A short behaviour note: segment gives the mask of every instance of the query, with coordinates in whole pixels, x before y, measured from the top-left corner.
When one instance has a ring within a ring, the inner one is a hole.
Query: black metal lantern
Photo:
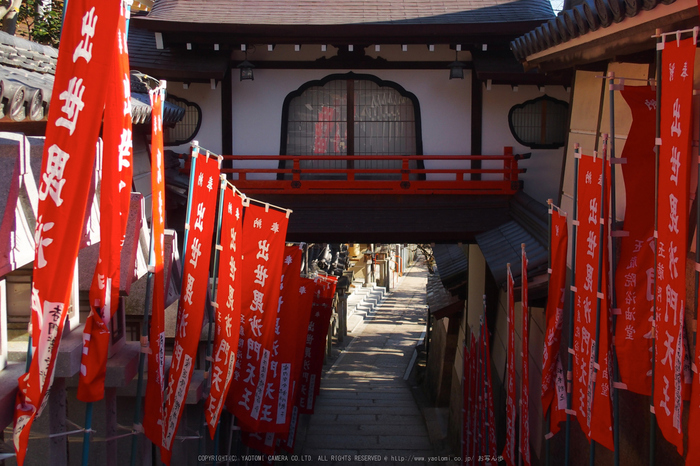
[[[240,81],[247,80],[254,80],[254,76],[253,69],[255,66],[247,60],[247,51],[246,54],[246,59],[237,66],[240,70]]]
[[[448,67],[450,71],[449,79],[464,79],[464,71],[463,71],[466,66],[463,62],[458,61],[458,53],[456,50],[456,56],[455,61],[449,64]]]

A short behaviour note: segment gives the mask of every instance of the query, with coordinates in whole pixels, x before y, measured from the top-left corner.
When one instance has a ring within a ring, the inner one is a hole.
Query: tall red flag
[[[32,291],[32,307],[31,330],[33,357],[28,373],[20,377],[14,419],[14,442],[18,464],[23,464],[32,423],[45,404],[54,373],[55,361],[69,302],[73,268],[78,252],[82,231],[76,227],[84,217],[89,188],[85,180],[91,179],[96,145],[105,102],[108,83],[103,76],[104,71],[111,68],[114,57],[114,45],[119,15],[119,0],[72,0],[67,7],[47,124],[39,190],[39,201],[35,235],[36,241]]]
[[[271,375],[271,362],[277,350],[273,345],[275,338],[276,311],[279,303],[283,258],[289,211],[281,211],[267,206],[251,205],[246,207],[243,225],[243,236],[247,239],[242,244],[242,284],[241,331],[237,361],[234,373],[234,380],[230,387],[227,399],[227,409],[232,410],[242,428],[250,432],[257,432],[259,424],[272,419],[272,404],[266,396],[267,383]]]
[[[488,442],[487,441],[488,448],[485,455],[491,458],[497,457],[497,445],[495,416],[491,373],[490,344],[490,340],[486,320],[486,316],[484,315],[481,334],[480,336],[482,344],[483,365],[485,366],[485,385],[484,390],[486,414],[486,425],[488,430],[487,434]],[[485,464],[496,464],[487,460]]]
[[[132,130],[128,54],[126,40],[126,23],[128,10],[122,1],[115,45],[115,59],[109,77],[110,83],[106,100],[104,120],[104,147],[102,161],[102,178],[100,190],[100,255],[90,291],[90,313],[85,324],[83,338],[84,342],[77,398],[86,402],[98,401],[104,397],[104,383],[110,335],[110,322],[119,305],[121,251],[126,231],[132,180]]]
[[[576,291],[574,331],[573,406],[580,424],[587,437],[594,440],[609,449],[613,450],[612,427],[608,360],[609,336],[607,290],[607,273],[601,277],[601,293],[598,292],[598,282],[600,271],[598,265],[601,252],[605,250],[605,238],[601,238],[600,231],[601,215],[607,203],[602,201],[603,159],[584,155],[579,162],[578,197],[577,201],[579,226],[577,231],[576,258]],[[595,356],[596,315],[599,297],[601,306],[600,317],[600,334],[597,383],[592,375],[596,367]],[[603,269],[607,270],[607,261],[603,260]]]
[[[520,425],[520,452],[522,456],[522,464],[526,466],[530,466],[529,417],[529,331],[528,326],[529,316],[528,293],[527,266],[528,262],[525,250],[525,245],[523,243],[522,248],[522,273],[521,277],[522,283],[522,344],[521,359],[522,363],[521,382]]]
[[[185,240],[182,291],[178,309],[176,334],[165,402],[164,436],[161,448],[161,458],[166,465],[170,463],[172,446],[184,406],[199,344],[209,283],[212,242],[217,214],[216,209],[220,179],[220,160],[204,156],[199,156],[193,160],[194,185],[190,187],[190,212],[185,227],[187,231]]]
[[[312,310],[306,338],[305,355],[302,368],[300,391],[299,412],[303,414],[312,414],[314,410],[315,398],[320,392],[320,378],[322,371],[326,340],[332,312],[332,302],[337,282],[337,277],[325,276],[319,276],[315,278],[316,286]]]
[[[663,54],[661,117],[661,144],[659,158],[658,186],[658,236],[656,282],[656,328],[654,372],[654,395],[653,404],[658,424],[665,438],[676,446],[679,453],[683,454],[682,414],[683,402],[682,398],[683,384],[685,294],[685,271],[687,248],[687,233],[691,139],[693,72],[696,47],[691,39],[678,42],[674,41],[666,42]]]
[[[649,188],[655,184],[655,160],[654,143],[656,115],[656,93],[649,86],[637,87],[627,86],[621,93],[631,110],[633,121],[622,154],[628,161],[622,168],[627,199],[635,202],[627,202],[625,210],[624,229],[630,235],[619,239],[619,259],[615,277],[617,303],[621,311],[616,327],[616,352],[621,382],[626,385],[626,389],[639,394],[651,395],[652,349],[651,322],[653,318],[654,286],[654,245],[653,241],[654,219],[654,190]]]
[[[514,282],[510,268],[508,264],[507,284],[508,314],[507,374],[506,375],[507,382],[506,401],[506,441],[502,456],[508,466],[515,466],[517,459],[515,453],[516,436],[515,434],[516,412],[516,402],[515,365],[515,332],[514,328],[515,322],[514,299]]]
[[[242,263],[241,253],[243,209],[242,198],[223,181],[221,188],[223,192],[223,213],[221,223],[221,244],[217,246],[220,250],[216,306],[215,310],[216,332],[214,342],[211,389],[206,402],[206,421],[210,434],[213,440],[223,406],[231,383],[236,362],[236,354],[239,348],[239,342],[241,307],[241,274],[237,272],[237,265]]]
[[[550,234],[550,243],[551,265],[546,312],[546,324],[545,339],[543,351],[542,388],[541,395],[543,412],[550,411],[550,431],[547,435],[554,435],[559,429],[559,423],[566,420],[566,397],[563,379],[558,378],[558,370],[561,366],[561,360],[559,352],[561,341],[561,333],[563,325],[563,309],[565,297],[566,265],[568,238],[566,215],[555,208],[550,208],[551,229]]]
[[[163,136],[162,123],[164,92],[164,82],[160,87],[150,92],[152,112],[151,165],[152,209],[151,237],[153,260],[152,258],[153,288],[149,342],[142,337],[142,351],[148,351],[148,376],[145,396],[143,426],[145,435],[156,445],[161,445],[163,433],[164,354],[165,345],[164,244],[164,198],[165,194],[163,152]]]

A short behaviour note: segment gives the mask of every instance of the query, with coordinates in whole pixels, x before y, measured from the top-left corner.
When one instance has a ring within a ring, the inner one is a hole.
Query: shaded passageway
[[[362,464],[398,464],[410,461],[421,465],[434,455],[424,419],[405,378],[411,362],[415,347],[425,329],[426,305],[425,295],[427,270],[422,263],[410,269],[400,284],[380,305],[373,316],[356,327],[351,334],[354,338],[324,376],[314,414],[310,418],[301,453],[309,456],[314,460],[325,460],[334,465],[351,464],[356,466]]]

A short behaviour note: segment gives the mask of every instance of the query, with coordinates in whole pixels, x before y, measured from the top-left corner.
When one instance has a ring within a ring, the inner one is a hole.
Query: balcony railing
[[[392,156],[361,155],[351,156],[283,156],[227,155],[222,157],[234,168],[223,168],[221,173],[226,173],[239,190],[247,194],[449,194],[476,195],[482,194],[512,195],[520,188],[518,174],[526,171],[518,167],[518,160],[530,155],[513,155],[512,148],[506,147],[503,155],[450,155]],[[480,168],[471,168],[475,161],[481,162]],[[418,168],[420,161],[425,168]]]

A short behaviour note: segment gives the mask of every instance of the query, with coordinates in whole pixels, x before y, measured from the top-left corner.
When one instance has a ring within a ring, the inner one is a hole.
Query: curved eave
[[[660,4],[652,10],[642,10],[633,17],[629,17],[618,23],[614,23],[607,27],[598,29],[532,54],[528,54],[522,61],[525,69],[539,68],[546,71],[555,70],[613,59],[621,55],[631,55],[642,51],[655,50],[655,40],[652,36],[657,29],[667,32],[679,29],[691,28],[700,24],[698,13],[698,4],[696,0],[677,0],[669,5]]]
[[[374,23],[334,25],[265,25],[180,22],[157,20],[146,17],[135,17],[131,19],[138,27],[162,33],[167,42],[185,42],[200,43],[204,42],[235,43],[307,44],[312,43],[354,44],[365,43],[397,43],[401,44],[452,43],[458,40],[465,42],[469,40],[482,44],[485,38],[511,38],[524,33],[536,27],[549,18],[526,21],[481,22],[454,24],[394,24]]]

